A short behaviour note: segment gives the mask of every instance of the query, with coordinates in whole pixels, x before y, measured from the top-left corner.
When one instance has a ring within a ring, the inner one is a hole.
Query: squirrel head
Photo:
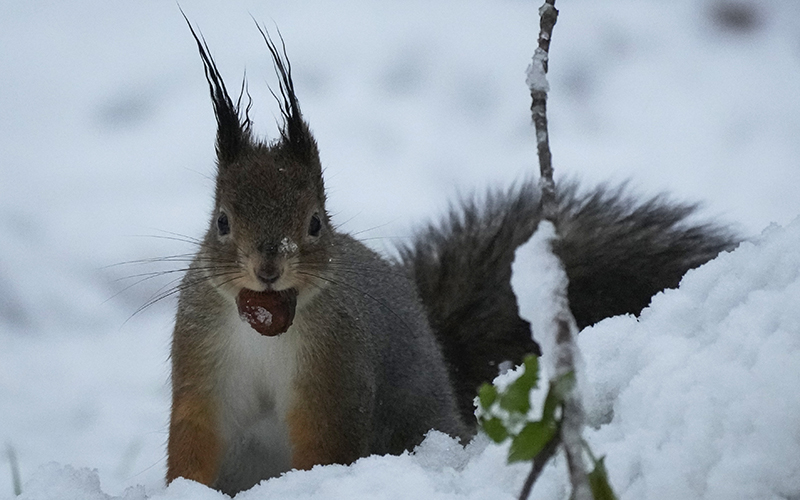
[[[217,123],[216,147],[217,165],[215,204],[199,262],[217,287],[235,296],[244,288],[256,291],[277,291],[292,290],[303,296],[305,292],[312,293],[325,284],[323,276],[328,265],[332,235],[329,217],[325,208],[325,193],[317,144],[301,114],[294,90],[290,66],[282,37],[280,52],[265,29],[258,27],[271,54],[280,85],[280,98],[276,94],[283,120],[279,138],[271,143],[253,138],[247,105],[242,115],[240,104],[245,85],[236,103],[232,101],[206,44],[189,25],[200,52],[209,86]]]

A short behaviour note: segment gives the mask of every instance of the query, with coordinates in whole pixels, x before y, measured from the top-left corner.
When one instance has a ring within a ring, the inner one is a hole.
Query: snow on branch
[[[552,242],[558,238],[556,225],[557,205],[547,123],[546,105],[549,86],[546,76],[548,69],[549,50],[553,27],[557,20],[558,12],[555,8],[555,0],[547,0],[539,10],[540,28],[537,47],[527,73],[527,83],[530,89],[532,101],[531,110],[535,127],[540,170],[541,207],[544,219],[537,231],[556,263],[552,268],[557,275],[550,291],[551,307],[542,307],[542,313],[550,316],[542,320],[538,333],[544,342],[543,347],[549,344],[551,350],[543,352],[551,361],[550,372],[554,381],[572,372],[574,378],[579,353],[576,341],[577,327],[569,307],[567,296],[568,277],[556,256],[552,254]],[[560,435],[567,459],[570,477],[573,488],[571,499],[592,499],[583,456],[583,445],[582,430],[584,423],[584,413],[579,392],[574,384],[564,396]]]
[[[544,467],[561,447],[565,452],[572,489],[571,500],[614,500],[615,496],[609,485],[602,458],[595,459],[582,437],[584,412],[577,382],[577,366],[581,364],[577,341],[578,328],[567,301],[568,278],[562,262],[553,252],[553,245],[558,239],[558,210],[547,126],[546,104],[549,87],[546,77],[551,35],[558,13],[554,6],[555,0],[548,0],[540,9],[540,32],[537,47],[527,73],[527,81],[532,97],[532,117],[535,125],[540,171],[540,198],[542,219],[531,240],[517,249],[512,270],[512,286],[519,300],[520,315],[529,321],[541,344],[547,372],[551,377],[540,415],[531,404],[531,392],[539,386],[539,359],[530,354],[514,372],[496,380],[494,385],[484,384],[479,391],[477,415],[482,430],[495,442],[511,441],[508,462],[531,461],[533,467],[518,498],[527,499],[536,480]],[[595,469],[587,473],[583,452],[588,453]],[[520,290],[528,290],[525,300],[521,300]]]

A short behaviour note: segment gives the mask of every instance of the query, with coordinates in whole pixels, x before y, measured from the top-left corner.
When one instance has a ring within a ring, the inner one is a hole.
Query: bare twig
[[[540,170],[541,207],[543,218],[554,225],[553,239],[557,239],[557,204],[547,124],[546,106],[549,87],[547,80],[549,50],[553,27],[557,20],[558,12],[555,8],[555,0],[548,0],[539,10],[540,20],[540,30],[538,45],[528,70],[527,82],[529,86],[532,100],[531,111],[535,127]],[[562,267],[563,278],[553,290],[553,298],[556,305],[549,320],[548,331],[540,334],[551,336],[554,340],[551,344],[555,352],[547,353],[553,361],[551,376],[555,379],[569,372],[575,372],[578,353],[576,341],[577,327],[570,310],[567,295],[567,279]],[[582,453],[583,449],[581,435],[584,417],[581,401],[577,390],[573,387],[565,396],[559,437],[565,451],[572,485],[572,500],[592,499]],[[531,486],[536,476],[532,470]],[[534,461],[534,471],[537,465]]]
[[[537,455],[533,460],[533,466],[524,484],[518,500],[524,500],[528,498],[530,494],[533,485],[538,478],[545,465],[548,463],[555,454],[561,442],[558,432],[548,443]]]
[[[548,62],[550,42],[553,28],[557,20],[558,11],[554,8],[555,0],[547,0],[539,9],[540,21],[540,32],[538,40],[538,45],[528,70],[527,82],[530,89],[532,101],[531,110],[536,132],[537,146],[541,176],[539,183],[541,191],[541,202],[544,218],[550,220],[554,220],[556,210],[555,189],[547,123],[546,106],[549,87],[546,77],[548,69]]]

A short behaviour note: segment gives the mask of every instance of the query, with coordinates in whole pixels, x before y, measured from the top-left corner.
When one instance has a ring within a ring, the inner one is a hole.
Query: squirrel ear
[[[266,29],[261,27],[256,20],[256,24],[272,56],[274,67],[279,79],[280,98],[271,91],[278,102],[284,121],[281,136],[283,142],[294,155],[305,161],[313,160],[318,157],[316,145],[308,126],[302,117],[294,88],[291,72],[291,65],[289,61],[283,37],[278,29],[278,35],[281,42],[280,52]]]
[[[241,97],[234,106],[204,38],[196,33],[186,15],[181,11],[197,44],[204,66],[205,76],[208,82],[217,123],[217,134],[216,149],[219,162],[223,164],[234,160],[241,153],[248,142],[250,131],[250,121],[246,111],[244,119],[240,118],[239,107]],[[242,93],[245,87],[243,82]]]

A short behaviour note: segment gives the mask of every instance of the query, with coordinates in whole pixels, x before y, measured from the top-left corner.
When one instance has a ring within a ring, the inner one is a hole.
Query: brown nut
[[[295,290],[257,292],[243,287],[238,295],[236,301],[240,318],[247,323],[260,334],[267,336],[276,336],[287,331],[294,320],[296,304],[296,294]]]

